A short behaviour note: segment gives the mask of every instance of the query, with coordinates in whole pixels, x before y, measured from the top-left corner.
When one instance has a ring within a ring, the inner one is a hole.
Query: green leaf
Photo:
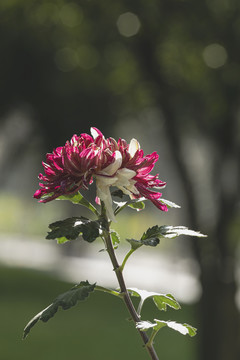
[[[181,235],[195,236],[198,237],[206,237],[206,235],[204,235],[199,232],[191,230],[184,226],[173,226],[165,225],[159,227],[159,235],[160,237],[169,238],[173,238],[177,237]]]
[[[144,240],[150,238],[155,238],[156,236],[156,238],[160,237],[160,233],[159,229],[160,229],[158,225],[156,225],[150,228],[145,232],[144,233],[141,238],[141,240]]]
[[[157,225],[152,228],[149,228],[146,233],[144,233],[140,240],[132,239],[126,239],[131,245],[132,249],[134,249],[135,250],[143,245],[150,246],[154,247],[158,245],[160,241],[159,240],[157,236],[159,234],[158,227]]]
[[[59,244],[63,244],[69,241],[71,241],[65,237],[61,237],[57,239],[57,243]]]
[[[184,226],[174,226],[164,225],[160,227],[156,225],[150,228],[142,235],[141,240],[142,241],[146,239],[153,238],[174,238],[181,235],[195,236],[200,237],[204,237],[207,235],[204,235],[199,232],[198,232],[191,230]]]
[[[129,207],[138,211],[143,210],[145,207],[145,203],[143,201],[139,201],[138,199],[138,201],[130,203],[131,204],[128,204]]]
[[[78,301],[82,301],[86,299],[93,290],[94,292],[95,284],[90,285],[88,281],[84,281],[74,287],[68,291],[64,293],[59,295],[53,302],[53,303],[39,313],[28,323],[24,329],[23,340],[27,336],[33,326],[40,320],[46,322],[55,315],[55,314],[60,306],[64,311],[70,308],[75,305]]]
[[[165,294],[160,294],[156,295],[153,295],[153,300],[155,304],[158,308],[160,310],[166,311],[167,310],[167,306],[174,308],[176,310],[180,309],[181,307],[179,303],[177,301],[173,296],[174,295],[169,294],[163,295]]]
[[[151,237],[153,238],[149,238],[142,240],[140,240],[143,245],[154,247],[158,245],[160,242],[161,241],[157,238],[155,238]]]
[[[135,250],[142,246],[143,244],[141,241],[133,239],[126,239],[126,241],[130,243],[132,249]]]
[[[77,193],[69,195],[63,195],[57,198],[56,200],[68,200],[72,202],[74,204],[78,204],[86,207],[91,211],[97,216],[99,216],[99,214],[96,208],[85,198],[84,198],[80,192],[77,192]]]
[[[86,218],[82,217],[71,217],[73,218],[68,218],[64,220],[55,222],[49,225],[50,231],[45,239],[58,239],[58,243],[63,243],[69,240],[73,240],[77,238],[81,234],[84,240],[89,242],[93,242],[100,234],[100,229],[101,227],[98,221],[92,221]]]
[[[206,236],[202,234],[199,232],[195,232],[197,231],[190,230],[186,227],[182,226],[175,226],[177,227],[167,225],[161,226],[155,225],[154,227],[148,228],[146,232],[144,232],[140,240],[132,239],[126,239],[131,245],[132,249],[135,250],[144,245],[150,246],[154,247],[158,245],[160,241],[159,239],[162,238],[173,238],[182,235],[196,236],[200,237],[204,237]]]
[[[151,298],[152,298],[155,304],[159,310],[167,311],[167,306],[168,306],[176,310],[181,309],[180,305],[174,297],[170,294],[162,294],[154,292],[150,292],[145,290],[141,290],[136,288],[129,288],[128,290],[132,296],[136,296],[141,298],[138,308],[138,314],[140,315],[142,308],[143,305],[146,299]]]
[[[115,249],[117,248],[119,243],[120,243],[120,238],[119,234],[115,231],[112,230],[111,233],[111,237],[114,248]]]
[[[142,321],[137,323],[136,327],[142,331],[146,331],[151,328],[153,328],[154,332],[154,337],[158,331],[162,328],[167,326],[168,327],[174,330],[179,332],[184,335],[188,335],[192,337],[196,335],[197,329],[185,323],[184,324],[178,323],[174,321],[166,321],[155,319],[154,318],[155,323],[153,323],[146,321]],[[152,338],[153,340],[153,336],[151,336]]]
[[[120,297],[122,298],[122,294],[118,291],[112,290],[112,289],[100,286],[98,286],[96,285],[94,290],[101,291],[115,296]]]
[[[126,201],[120,201],[122,202],[114,201],[114,202],[117,206],[117,207],[114,212],[115,216],[116,215],[120,212],[126,207],[128,206],[134,209],[139,210],[143,210],[145,207],[144,201],[147,200],[144,198],[141,198],[137,199],[133,199]]]
[[[149,238],[147,239],[142,240],[130,239],[126,239],[131,245],[132,249],[136,250],[137,249],[143,245],[148,246],[154,247],[158,245],[160,241],[159,240],[158,238]]]

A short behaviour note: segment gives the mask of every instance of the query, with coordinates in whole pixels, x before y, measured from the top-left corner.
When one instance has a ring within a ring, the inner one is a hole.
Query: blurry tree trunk
[[[215,227],[214,233],[208,237],[207,242],[210,244],[206,250],[199,240],[195,240],[193,244],[195,256],[200,265],[201,271],[201,280],[203,293],[199,306],[199,319],[200,327],[199,332],[200,340],[198,354],[200,360],[236,360],[240,359],[240,315],[237,309],[235,301],[236,291],[236,280],[234,276],[234,252],[236,249],[230,247],[228,236],[229,225],[234,215],[234,209],[236,210],[237,201],[234,197],[225,202],[220,189],[220,195],[223,201],[220,202],[219,217]],[[176,118],[173,107],[171,103],[174,95],[177,90],[165,81],[158,63],[155,61],[154,50],[154,43],[151,43],[151,36],[145,31],[145,38],[142,37],[139,41],[135,50],[138,58],[141,64],[143,73],[148,81],[153,82],[157,89],[157,102],[165,118],[165,123],[172,156],[179,174],[184,189],[187,202],[189,218],[189,225],[194,229],[198,229],[199,223],[196,200],[189,172],[181,152],[181,130]],[[225,152],[225,145],[230,142],[234,131],[231,127],[231,122],[226,122],[226,128],[222,128],[222,140],[220,137],[219,152],[221,156],[221,146]],[[218,168],[217,180],[219,183],[219,170]]]
[[[211,360],[215,359],[220,360],[237,360],[240,358],[239,335],[239,313],[236,307],[234,300],[236,292],[236,287],[235,282],[225,283],[216,276],[216,268],[213,266],[211,270],[204,267],[202,269],[202,282],[203,294],[200,303],[200,311],[199,315],[201,316],[200,322],[201,326],[199,330],[199,334],[201,338],[199,353],[199,359],[204,360]]]

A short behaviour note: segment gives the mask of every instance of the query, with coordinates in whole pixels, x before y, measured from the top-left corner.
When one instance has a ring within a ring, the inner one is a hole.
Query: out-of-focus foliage
[[[108,1],[102,2],[94,1],[9,1],[3,0],[0,5],[1,75],[1,112],[8,111],[11,107],[26,103],[33,107],[36,118],[40,121],[44,135],[53,138],[59,123],[58,132],[61,138],[76,131],[85,128],[87,124],[109,123],[120,118],[127,112],[135,112],[145,107],[157,105],[159,92],[164,91],[166,83],[171,92],[165,95],[171,97],[170,101],[180,123],[184,122],[184,131],[188,125],[192,129],[194,116],[197,125],[216,139],[221,139],[221,126],[228,114],[230,106],[234,101],[239,90],[240,70],[238,44],[240,32],[239,2],[234,0],[216,1],[139,1]],[[154,78],[155,73],[161,78],[162,84],[158,89],[158,79]]]
[[[88,131],[90,126],[96,125],[108,136],[107,130],[117,123],[128,129],[138,128],[151,135],[161,144],[164,139],[171,160],[168,166],[174,166],[176,177],[181,180],[189,222],[188,226],[208,234],[208,240],[195,241],[193,249],[201,268],[203,291],[200,307],[201,327],[199,334],[202,341],[199,353],[200,358],[206,360],[214,358],[234,360],[239,357],[239,314],[236,308],[237,270],[239,234],[240,154],[240,50],[240,2],[236,0],[161,0],[73,1],[1,0],[0,5],[0,115],[3,120],[14,108],[27,109],[35,121],[35,127],[28,136],[28,143],[37,133],[43,136],[48,150],[63,143],[75,133]],[[24,150],[24,143],[10,136],[18,126],[13,122],[6,139],[11,139],[11,147],[0,137],[0,144],[4,150],[8,147],[3,163],[7,168],[16,167]],[[9,183],[8,171],[0,171],[5,183]],[[148,120],[154,114],[153,122]],[[150,111],[157,108],[158,113]]]

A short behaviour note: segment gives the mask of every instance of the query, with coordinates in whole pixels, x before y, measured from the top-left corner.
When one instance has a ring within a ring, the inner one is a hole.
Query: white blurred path
[[[59,245],[54,241],[49,241],[42,239],[22,237],[16,235],[0,234],[0,264],[8,266],[20,267],[41,270],[50,272],[57,277],[72,283],[78,283],[83,280],[87,280],[91,283],[96,282],[100,285],[114,288],[118,287],[111,264],[106,252],[98,252],[101,248],[99,244],[88,244],[84,257],[75,257],[66,255],[61,247],[65,245]],[[143,251],[139,250],[133,254],[126,266],[124,272],[125,279],[128,287],[135,287],[142,289],[164,293],[172,293],[180,302],[187,303],[192,303],[198,300],[201,295],[201,287],[198,278],[199,274],[196,264],[190,259],[178,259],[171,257],[166,252],[162,253],[153,249],[144,247]],[[118,249],[117,254],[121,262],[124,256],[123,251]]]

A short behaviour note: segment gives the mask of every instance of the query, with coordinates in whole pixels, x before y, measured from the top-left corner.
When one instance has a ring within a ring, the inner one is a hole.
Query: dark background
[[[160,152],[161,166],[160,178],[168,182],[167,195],[170,200],[183,203],[184,224],[209,235],[207,241],[193,239],[188,245],[201,270],[202,297],[195,306],[199,331],[195,352],[195,359],[238,360],[240,355],[240,323],[237,302],[239,295],[239,242],[240,220],[239,214],[240,158],[240,4],[238,0],[191,0],[83,1],[33,1],[1,0],[0,7],[0,164],[1,191],[29,197],[37,186],[35,179],[41,168],[42,155],[56,146],[62,145],[75,133],[89,132],[91,126],[98,126],[106,136],[125,137],[128,141],[133,137],[139,138],[144,149]]]

